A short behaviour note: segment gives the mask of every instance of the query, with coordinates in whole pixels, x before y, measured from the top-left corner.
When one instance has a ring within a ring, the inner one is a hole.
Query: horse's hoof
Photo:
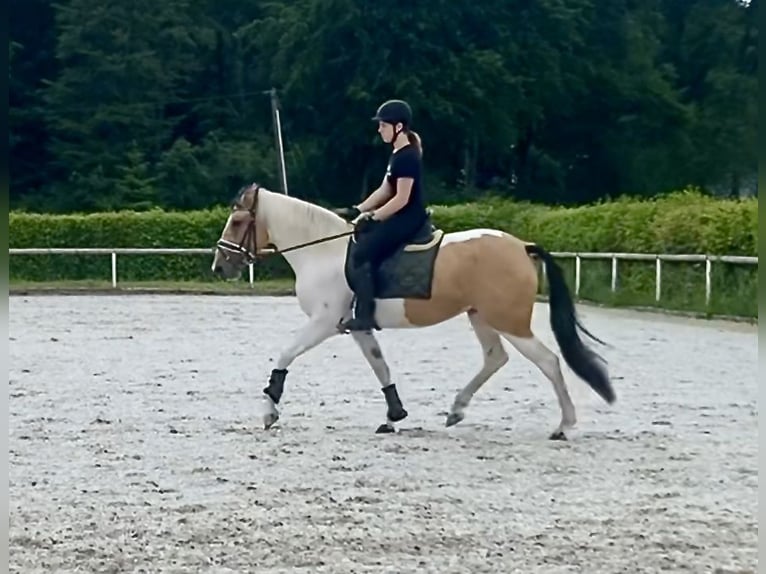
[[[566,441],[568,440],[564,432],[562,431],[556,431],[551,434],[549,438],[551,440],[562,441]]]
[[[263,416],[264,430],[268,430],[278,421],[279,417],[278,413],[270,413]]]
[[[447,416],[446,423],[446,427],[450,427],[455,425],[460,422],[464,419],[464,414],[460,413],[451,413]]]
[[[386,434],[395,433],[395,428],[389,423],[384,423],[379,426],[376,431],[376,434]]]

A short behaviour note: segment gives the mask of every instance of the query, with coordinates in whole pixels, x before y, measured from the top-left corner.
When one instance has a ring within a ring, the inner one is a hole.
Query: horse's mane
[[[346,230],[351,225],[338,215],[326,208],[294,197],[278,193],[272,193],[271,197],[275,198],[280,208],[284,205],[291,207],[287,209],[280,209],[280,219],[286,222],[291,227],[305,225],[307,221],[320,235],[328,235]]]
[[[269,208],[273,202],[279,211],[278,218],[285,223],[288,229],[305,229],[307,221],[315,234],[323,236],[345,231],[352,225],[335,213],[325,207],[294,197],[272,191],[264,187],[260,187],[259,194],[268,194]],[[249,190],[251,186],[246,186],[239,190],[236,196],[232,201],[232,206],[240,202],[243,195]]]

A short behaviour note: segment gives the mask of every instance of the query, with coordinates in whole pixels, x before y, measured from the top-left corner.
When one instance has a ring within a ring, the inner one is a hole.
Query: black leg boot
[[[387,415],[388,421],[395,422],[402,420],[408,416],[408,412],[404,408],[398,395],[395,384],[392,383],[382,389],[388,406]]]
[[[263,389],[263,392],[270,397],[275,404],[279,404],[284,388],[284,383],[287,373],[287,369],[273,369],[268,382],[268,386]]]
[[[355,317],[347,322],[341,324],[342,328],[347,331],[366,331],[374,329],[380,330],[374,319],[375,306],[374,293],[374,282],[372,268],[368,263],[366,263],[354,269],[354,276],[353,280],[356,294]]]

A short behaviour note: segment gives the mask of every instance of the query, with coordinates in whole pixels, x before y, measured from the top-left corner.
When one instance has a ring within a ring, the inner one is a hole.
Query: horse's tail
[[[586,330],[578,320],[572,298],[560,267],[555,261],[552,255],[538,245],[528,244],[525,249],[528,255],[538,257],[544,262],[549,285],[550,322],[556,340],[567,363],[578,376],[588,383],[591,388],[608,403],[613,403],[616,397],[606,367],[604,359],[584,344],[577,332],[578,328],[593,339],[603,344],[603,342]]]

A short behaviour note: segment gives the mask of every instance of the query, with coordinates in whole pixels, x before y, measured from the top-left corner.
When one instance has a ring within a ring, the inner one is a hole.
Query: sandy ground
[[[279,427],[265,433],[253,414],[274,359],[303,319],[293,298],[137,296],[10,298],[10,572],[119,572],[546,573],[755,572],[757,568],[757,337],[756,328],[580,307],[585,324],[614,347],[606,350],[619,399],[611,408],[565,369],[580,420],[568,443],[546,440],[560,418],[552,388],[536,368],[511,349],[511,360],[477,395],[461,425],[447,429],[443,419],[455,393],[480,366],[479,347],[464,317],[425,330],[381,332],[378,336],[410,415],[397,435],[374,435],[386,407],[375,378],[350,337],[337,337],[299,358],[288,374]],[[534,319],[539,337],[556,350],[545,305],[539,305]]]

